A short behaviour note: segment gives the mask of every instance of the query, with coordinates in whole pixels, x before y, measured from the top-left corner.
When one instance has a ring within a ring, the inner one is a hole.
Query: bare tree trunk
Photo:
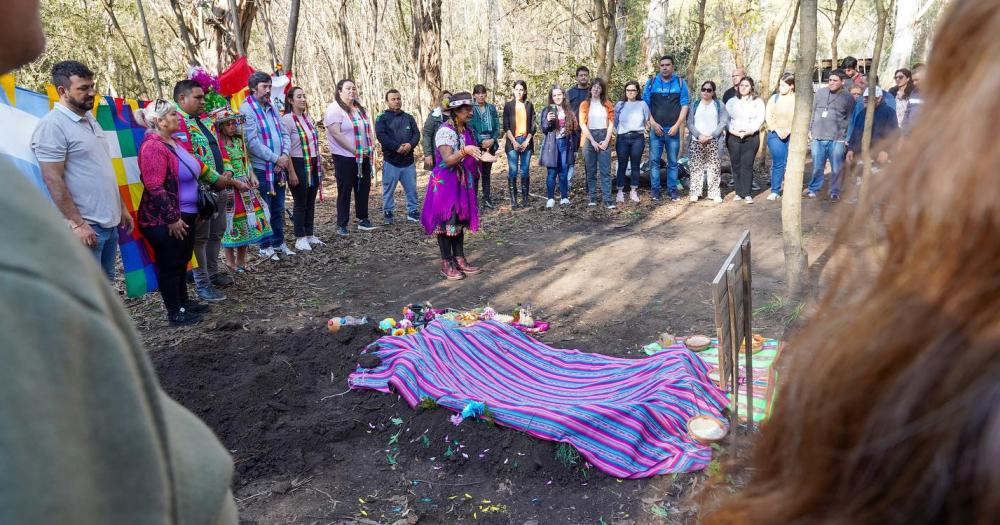
[[[838,66],[838,43],[843,21],[842,19],[845,0],[835,0],[835,6],[834,18],[832,23],[831,38],[831,47],[832,67],[837,70]]]
[[[781,67],[779,71],[779,76],[785,74],[791,47],[792,38],[798,19],[802,0],[797,0],[796,2],[789,29],[787,34],[783,58]]]
[[[595,50],[595,61],[598,67],[597,77],[606,78],[605,69],[606,61],[608,50],[607,50],[610,34],[608,22],[609,13],[604,0],[593,0],[593,13],[592,17],[594,26]],[[609,0],[613,3],[616,0]]]
[[[170,0],[171,8],[175,15],[180,35],[186,51],[188,55],[189,64],[197,66],[202,64],[197,57],[198,53],[189,33],[185,19],[180,5],[178,0]]]
[[[288,23],[286,42],[282,60],[285,71],[292,71],[293,67],[293,61],[298,28],[298,24],[300,5],[300,0],[291,0]]]
[[[229,0],[230,17],[229,15],[232,26],[237,53],[241,56],[246,56],[246,51],[242,35],[240,19],[239,15],[240,11],[237,5],[237,0]]]
[[[812,113],[813,98],[812,85],[812,68],[816,61],[817,35],[817,0],[802,0],[800,11],[800,33],[795,72],[796,76],[796,85],[804,87],[797,91],[782,202],[782,231],[787,293],[790,297],[798,296],[802,291],[807,269],[807,255],[802,246],[803,242],[801,219],[801,196],[805,167],[806,156],[809,143],[808,131]]]
[[[151,96],[144,81],[137,59],[136,55],[132,47],[123,31],[114,11],[113,0],[102,0],[102,4],[109,17],[111,24],[118,34],[122,41],[130,58],[135,78],[143,93],[148,97]]]
[[[763,54],[763,60],[761,73],[759,77],[759,92],[762,98],[767,99],[771,93],[773,85],[771,83],[774,53],[776,41],[782,20],[773,21],[769,27],[765,37],[765,44]]]
[[[154,79],[156,85],[159,98],[163,98],[163,89],[156,60],[156,55],[149,32],[148,25],[146,19],[142,0],[136,0],[136,2],[144,35],[146,45],[153,71]]]
[[[267,40],[267,46],[271,60],[271,66],[269,70],[274,71],[279,66],[276,48],[272,33],[267,4],[265,3],[258,11]]]
[[[865,119],[862,138],[862,164],[863,174],[861,192],[861,204],[865,205],[870,185],[872,161],[871,154],[871,144],[876,98],[874,92],[876,85],[873,76],[869,87],[871,91],[865,108]],[[875,0],[875,5],[877,16],[877,30],[871,71],[877,72],[880,65],[884,38],[888,21],[889,12],[894,6],[894,0],[890,0],[888,10],[884,0]]]
[[[607,35],[603,60],[601,64],[599,75],[607,82],[609,81],[613,71],[615,56],[615,49],[617,45],[618,35],[617,21],[618,7],[618,0],[608,0],[605,15],[605,30]]]
[[[441,49],[441,0],[411,0],[411,16],[413,23],[412,57],[417,66],[417,76],[419,91],[420,112],[437,106],[442,94]]]
[[[686,79],[689,89],[689,96],[692,101],[697,94],[699,86],[695,76],[697,66],[707,27],[705,23],[705,13],[707,0],[699,0],[698,7],[698,21],[697,19],[698,32],[693,49],[686,71]]]

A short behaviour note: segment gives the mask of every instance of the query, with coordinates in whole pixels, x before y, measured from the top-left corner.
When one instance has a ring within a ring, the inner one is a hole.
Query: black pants
[[[372,178],[372,169],[370,157],[365,157],[363,163],[359,165],[354,158],[337,155],[333,155],[335,175],[338,193],[337,198],[337,226],[346,227],[349,221],[351,193],[354,193],[356,217],[360,220],[365,220],[369,219],[368,212],[369,200]]]
[[[449,236],[442,234],[437,235],[437,237],[442,259],[451,259],[454,257],[464,257],[464,231],[455,236]]]
[[[642,153],[644,149],[646,140],[642,132],[631,132],[625,134],[619,135],[616,141],[616,151],[618,159],[617,172],[617,185],[619,189],[638,189],[638,182],[640,171]],[[631,172],[628,180],[625,176],[627,164],[631,164]]]
[[[482,195],[484,199],[491,200],[491,172],[494,163],[481,162],[480,165],[480,176],[474,178],[475,193],[478,198],[479,193],[480,179],[482,183]]]
[[[314,221],[316,198],[319,189],[318,170],[318,159],[314,157],[308,159],[312,169],[313,186],[309,186],[306,175],[306,159],[302,157],[292,157],[293,166],[299,181],[298,185],[290,187],[294,203],[292,218],[295,238],[300,238],[314,235]]]
[[[737,196],[743,198],[752,195],[753,167],[760,140],[759,134],[755,133],[742,139],[732,134],[727,134],[727,145],[730,156],[735,183],[735,191]]]
[[[167,226],[159,226],[141,229],[142,233],[150,244],[155,254],[155,266],[157,270],[158,288],[162,298],[168,314],[172,314],[180,310],[187,301],[187,292],[186,273],[187,265],[192,256],[194,243],[196,214],[182,213],[182,220],[188,225],[187,234],[184,239],[178,239],[170,235]]]

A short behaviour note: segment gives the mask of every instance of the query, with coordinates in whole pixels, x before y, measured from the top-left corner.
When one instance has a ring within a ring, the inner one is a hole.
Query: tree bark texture
[[[812,70],[816,60],[817,36],[817,0],[802,0],[800,8],[800,33],[795,72],[797,85],[802,87],[796,91],[796,98],[785,181],[784,179],[781,215],[786,284],[788,296],[796,297],[801,294],[806,276],[807,255],[802,246],[801,195],[809,140],[808,135],[813,103],[812,78]]]
[[[301,0],[291,0],[288,22],[288,26],[285,46],[282,58],[282,63],[286,71],[292,71],[295,47],[298,30],[298,25],[300,6]]]
[[[862,138],[862,169],[861,206],[866,205],[868,190],[871,184],[872,170],[871,172],[872,158],[871,145],[876,97],[871,92],[865,108],[865,120]],[[895,0],[890,0],[890,6],[886,5],[885,0],[874,0],[877,16],[877,25],[875,45],[872,63],[871,71],[877,72],[880,64],[884,38],[888,21],[888,14]],[[876,84],[873,80],[869,85],[871,91],[875,91]]]
[[[442,93],[441,48],[441,0],[411,0],[411,15],[413,28],[412,59],[416,64],[420,107],[422,111],[432,109],[439,105]]]
[[[693,100],[700,88],[699,83],[695,76],[702,46],[706,32],[705,13],[707,0],[699,0],[697,11],[698,11],[698,17],[697,21],[698,31],[691,56],[686,71],[686,78],[689,90],[689,97]]]

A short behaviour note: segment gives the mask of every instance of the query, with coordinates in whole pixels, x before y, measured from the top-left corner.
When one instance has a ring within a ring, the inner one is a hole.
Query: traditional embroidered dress
[[[459,135],[451,122],[445,122],[438,131],[434,140],[435,147],[434,151],[435,165],[428,185],[421,217],[421,222],[427,234],[445,235],[451,237],[461,234],[466,227],[473,232],[478,231],[478,210],[473,178],[478,172],[478,162],[473,156],[467,156],[457,165],[450,168],[446,166],[439,150],[441,146],[447,145],[457,150],[467,145],[477,145],[476,141],[468,125]]]
[[[222,239],[222,245],[228,249],[257,243],[263,238],[270,237],[273,233],[269,221],[270,214],[257,189],[240,191],[230,188],[225,191],[225,211],[227,219],[227,227]],[[248,171],[252,169],[243,137],[239,135],[232,137],[224,137],[220,135],[219,140],[223,154],[225,169],[231,171],[235,180],[239,180],[249,185],[251,181]]]

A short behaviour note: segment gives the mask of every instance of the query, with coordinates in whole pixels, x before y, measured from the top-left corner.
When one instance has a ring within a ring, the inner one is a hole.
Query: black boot
[[[518,209],[519,205],[517,198],[517,183],[516,179],[510,180],[509,178],[508,183],[509,194],[511,209]]]
[[[522,181],[522,186],[521,190],[522,198],[521,207],[526,208],[530,207],[529,202],[529,185],[526,181]]]
[[[491,178],[489,173],[485,173],[481,176],[482,192],[482,201],[485,208],[490,209],[495,209],[494,202],[493,204],[491,197]]]

